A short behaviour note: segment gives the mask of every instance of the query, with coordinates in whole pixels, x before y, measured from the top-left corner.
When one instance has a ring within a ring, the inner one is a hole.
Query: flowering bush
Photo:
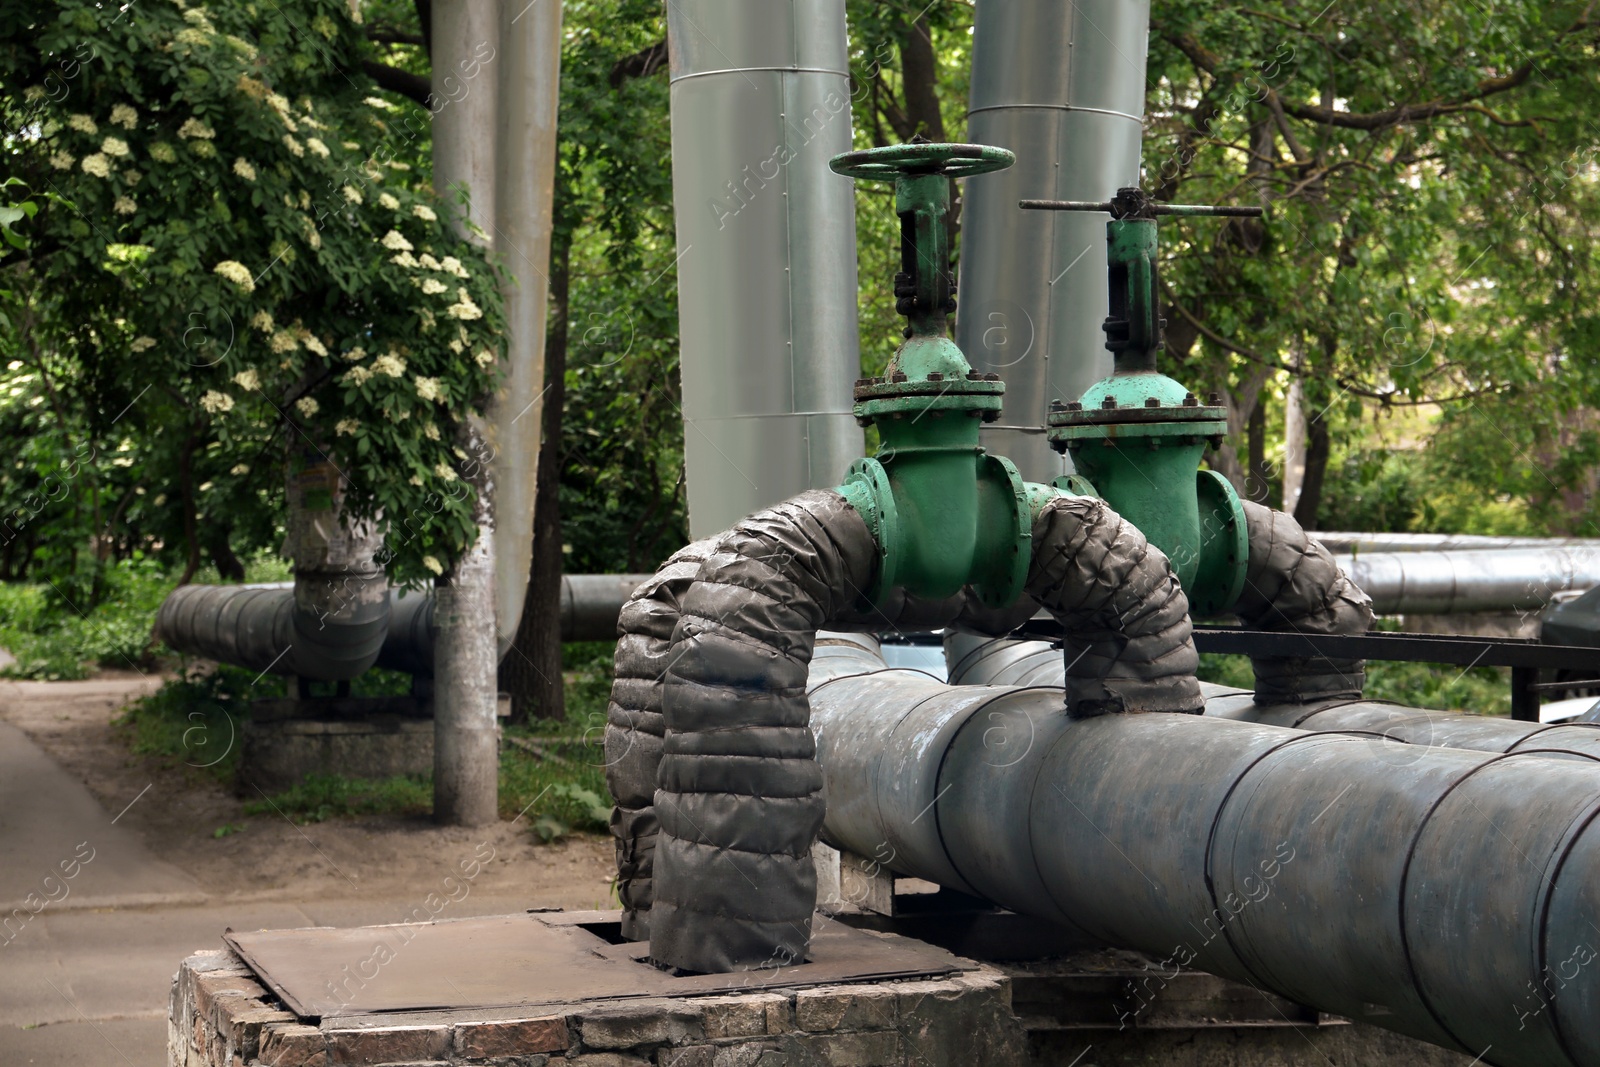
[[[210,454],[217,469],[274,469],[256,461],[263,451],[308,441],[346,475],[351,512],[386,523],[389,571],[399,580],[428,580],[469,546],[475,531],[467,456],[455,448],[458,427],[492,389],[502,324],[495,273],[481,248],[455,235],[447,222],[460,208],[442,203],[411,163],[427,120],[417,111],[410,128],[360,71],[360,37],[344,0],[198,4],[156,0],[125,9],[73,0],[47,5],[0,0],[0,70],[8,111],[7,163],[33,190],[55,194],[37,217],[25,269],[72,329],[76,355],[109,412],[127,405],[132,422],[184,438],[190,453]],[[195,486],[177,485],[172,496],[194,508]]]

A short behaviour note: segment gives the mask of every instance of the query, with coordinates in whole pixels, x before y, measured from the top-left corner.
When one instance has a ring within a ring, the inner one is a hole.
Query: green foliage
[[[30,4],[0,3],[0,107],[5,108],[8,166],[31,188],[57,193],[30,221],[30,255],[14,267],[12,367],[19,377],[4,415],[48,427],[54,451],[28,457],[0,488],[23,527],[40,517],[30,498],[56,504],[71,496],[80,531],[114,492],[121,522],[171,549],[195,542],[207,517],[257,516],[280,489],[277,464],[260,460],[304,439],[349,474],[352,513],[386,523],[388,568],[398,580],[429,580],[470,544],[473,459],[454,450],[459,423],[490,389],[502,328],[497,278],[478,247],[453,234],[448,219],[458,208],[440,202],[409,160],[426,121],[382,97],[360,70],[365,41],[342,0],[295,0],[286,4],[153,5],[118,14],[92,3]],[[141,487],[157,499],[146,514],[127,496]]]
[[[155,611],[173,584],[155,561],[140,556],[106,568],[100,574],[100,590],[97,596],[88,588],[69,583],[0,584],[0,646],[10,650],[18,661],[2,673],[10,676],[46,680],[70,680],[86,677],[95,666],[141,671],[151,664],[151,624]],[[85,611],[81,605],[93,603],[93,607]]]
[[[1389,701],[1408,706],[1486,715],[1510,715],[1509,668],[1479,667],[1466,670],[1452,665],[1369,661],[1366,666],[1367,680],[1364,694],[1367,699]],[[1248,657],[1240,655],[1201,654],[1198,675],[1202,681],[1251,690],[1255,682]]]
[[[187,768],[186,773],[206,774],[222,784],[231,784],[240,754],[240,728],[248,716],[249,701],[283,695],[283,680],[272,676],[261,677],[239,668],[221,665],[209,672],[191,669],[164,684],[160,689],[129,704],[115,722],[133,754],[157,757],[169,766]]]
[[[1600,88],[1590,76],[1598,29],[1577,2],[1435,3],[1381,0],[1323,11],[1284,1],[1245,9],[1204,0],[1157,0],[1152,9],[1145,179],[1165,200],[1269,204],[1264,222],[1169,222],[1163,226],[1163,283],[1169,288],[1172,355],[1192,382],[1239,392],[1295,374],[1303,378],[1308,408],[1335,436],[1359,436],[1370,412],[1438,402],[1440,416],[1411,451],[1431,437],[1429,475],[1510,494],[1546,529],[1574,530],[1593,520],[1593,505],[1570,491],[1591,488],[1600,451],[1592,419],[1577,413],[1600,404],[1600,365],[1592,342],[1599,319],[1579,293],[1593,285],[1600,194],[1588,116],[1600,100]],[[1364,503],[1327,500],[1330,523],[1342,515],[1388,521],[1407,511],[1429,526],[1425,498],[1395,499],[1395,471],[1379,463],[1366,471],[1390,482]]]
[[[589,0],[567,6],[558,149],[556,257],[569,248],[571,281],[567,317],[567,362],[560,501],[568,572],[648,571],[688,539],[683,489],[682,399],[678,371],[676,260],[666,66],[646,76],[622,76],[620,64],[665,38],[661,6],[651,0]]]

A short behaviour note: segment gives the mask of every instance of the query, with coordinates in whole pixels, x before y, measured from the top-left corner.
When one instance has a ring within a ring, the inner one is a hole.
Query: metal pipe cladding
[[[1096,939],[1256,985],[1318,1008],[1440,1044],[1505,1065],[1600,1065],[1594,1005],[1600,1002],[1600,936],[1590,924],[1600,900],[1600,770],[1590,762],[1440,749],[1419,750],[1402,775],[1380,758],[1383,740],[1167,714],[1113,715],[1074,720],[1063,714],[1061,690],[943,686],[882,673],[829,679],[812,690],[812,723],[830,797],[823,838],[863,855],[886,856],[896,870],[978,893],[1007,907],[1064,923]]]

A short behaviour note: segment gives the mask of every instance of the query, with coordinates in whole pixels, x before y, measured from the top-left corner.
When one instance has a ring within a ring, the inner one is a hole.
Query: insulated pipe
[[[642,574],[562,575],[560,591],[561,640],[566,641],[604,641],[616,638],[619,613],[631,594],[652,576]],[[434,643],[436,632],[433,619],[434,599],[432,593],[391,589],[389,593],[391,609],[389,625],[376,666],[423,676],[432,676],[434,667]]]
[[[1066,471],[1063,457],[1050,450],[1045,438],[1046,415],[1051,399],[1075,400],[1113,369],[1101,327],[1108,304],[1104,217],[1074,212],[1028,213],[1017,208],[1021,198],[1107,202],[1120,187],[1139,185],[1147,35],[1150,15],[1149,0],[1010,0],[976,5],[967,141],[1011,149],[1017,161],[1010,169],[967,179],[963,195],[961,263],[956,341],[976,371],[1000,373],[1007,386],[1004,421],[983,426],[982,440],[992,454],[1009,457],[1028,481],[1048,482]]]
[[[259,671],[265,670],[294,639],[291,618],[294,582],[222,586],[182,586],[163,602],[157,617],[157,637],[177,651]],[[433,591],[406,591],[377,584],[389,603],[386,611],[368,610],[362,618],[360,634],[351,627],[319,637],[315,636],[333,627],[309,614],[301,629],[314,635],[273,669],[275,673],[295,674],[315,680],[351,679],[372,665],[431,678],[434,665]],[[564,575],[561,582],[560,612],[563,641],[605,641],[616,637],[619,613],[633,591],[650,579],[650,575],[624,574],[620,575]],[[332,588],[354,590],[356,579],[339,579]]]
[[[1591,1024],[1600,989],[1592,918],[1600,901],[1600,771],[1588,762],[1437,749],[1420,750],[1403,775],[1373,756],[1373,739],[1172,715],[1113,715],[1077,720],[1062,714],[1060,691],[942,686],[879,674],[837,678],[812,688],[812,724],[830,798],[823,839],[862,855],[886,856],[897,872],[934,880],[1164,961],[1150,980],[1163,983],[1173,967],[1205,969],[1317,1008],[1436,1043],[1507,1067],[1592,1067],[1600,1062],[1600,1031]]]
[[[1505,612],[1535,612],[1547,606],[1554,594],[1600,586],[1600,547],[1564,547],[1365,553],[1339,558],[1340,565],[1371,597],[1379,614],[1449,614],[1490,611]]]
[[[851,182],[827,169],[829,158],[852,147],[845,0],[675,0],[667,6],[681,364],[690,529],[699,538],[727,529],[742,517],[803,490],[835,485],[863,451],[863,435],[852,417],[851,385],[859,375],[855,226]]]
[[[1345,700],[1259,705],[1252,691],[1202,682],[1206,716],[1321,732],[1364,733],[1393,744],[1384,746],[1385,758],[1393,765],[1407,765],[1415,753],[1430,746],[1500,753],[1517,752],[1600,760],[1600,726],[1589,724],[1544,724],[1513,721],[1497,717],[1408,707],[1384,701]],[[995,639],[951,633],[945,639],[950,684],[973,686],[1008,685],[1059,689],[1063,684],[1064,660],[1061,651],[1050,642]]]
[[[677,621],[665,650],[653,633],[640,646],[666,665],[666,683],[659,687],[665,730],[654,807],[661,828],[654,850],[651,956],[660,965],[698,972],[725,972],[805,957],[816,886],[810,851],[821,822],[823,804],[804,688],[817,632],[850,611],[873,582],[878,548],[863,518],[836,492],[813,491],[748,517],[716,541],[676,605]],[[1115,711],[1199,711],[1202,701],[1193,674],[1196,662],[1185,598],[1165,557],[1097,498],[1061,496],[1038,505],[1026,591],[1059,622],[1069,646],[1081,649],[1067,667],[1067,705],[1072,716],[1096,716]],[[625,667],[621,647],[614,703],[625,713],[646,712],[655,686]],[[671,614],[669,609],[647,623],[652,631]],[[620,818],[629,798],[618,793]]]
[[[317,580],[307,577],[298,592],[295,583],[229,586],[186,585],[177,589],[163,601],[156,618],[156,638],[180,652],[232,664],[251,670],[328,681],[349,680],[368,670],[377,659],[388,629],[389,607],[382,573],[362,577],[354,575]]]
[[[340,472],[308,444],[290,448],[286,494],[287,526],[284,550],[294,566],[295,582],[276,586],[182,586],[169,595],[158,610],[155,630],[157,637],[176,649],[258,670],[322,680],[349,680],[371,668],[379,653],[390,618],[386,578],[374,559],[383,539],[374,523],[346,521],[342,506],[344,483]]]
[[[485,432],[491,452],[495,486],[494,605],[499,651],[503,658],[520,624],[529,581],[536,474],[541,435],[544,358],[561,49],[562,3],[504,3],[499,6],[499,55],[482,77],[498,80],[493,193],[493,244],[507,271],[503,286],[507,330],[501,380],[487,407]]]
[[[1510,537],[1460,534],[1327,532],[1319,531],[1312,535],[1332,553],[1343,554],[1437,551],[1570,548],[1600,549],[1600,539],[1545,537]]]

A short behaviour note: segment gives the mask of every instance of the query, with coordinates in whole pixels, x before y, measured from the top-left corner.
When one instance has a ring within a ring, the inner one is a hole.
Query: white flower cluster
[[[398,199],[389,193],[385,192],[380,194],[379,199],[379,205],[388,210],[398,210],[400,206]]]
[[[429,222],[436,221],[437,217],[436,213],[430,208],[422,204],[416,204],[413,208],[413,214],[417,217]]]
[[[256,369],[250,368],[236,374],[233,379],[236,384],[247,391],[257,391],[260,387],[260,380]]]
[[[249,270],[242,264],[236,261],[227,260],[218,263],[213,269],[216,274],[231,282],[246,293],[253,292],[255,287],[253,278]]]
[[[207,124],[195,117],[189,117],[178,130],[178,137],[186,139],[195,138],[199,139],[210,140],[215,137],[215,133]]]
[[[372,376],[372,372],[366,367],[359,364],[349,369],[340,379],[344,384],[359,387],[365,384]]]
[[[386,248],[397,251],[411,251],[414,246],[401,234],[397,230],[391,229],[381,239],[380,243]]]
[[[403,358],[392,351],[374,360],[371,370],[375,373],[381,373],[394,378],[402,377],[406,369],[406,364]]]
[[[482,317],[483,311],[471,299],[465,287],[457,289],[458,303],[449,306],[446,310],[446,314],[454,318],[462,320],[474,320]]]
[[[431,555],[424,555],[422,562],[425,567],[437,576],[443,574],[443,568],[439,561]],[[420,485],[420,479],[413,478],[413,481]]]
[[[465,269],[460,260],[452,256],[445,256],[440,265],[445,272],[462,279],[470,278],[469,272]]]
[[[73,114],[68,117],[68,125],[71,129],[90,135],[98,134],[98,126],[91,117],[85,114]]]
[[[156,142],[150,146],[149,153],[152,159],[162,163],[173,163],[176,157],[173,147],[167,142]]]
[[[235,403],[230,395],[209,389],[200,399],[200,405],[206,412],[214,414],[229,412]]]
[[[413,269],[420,267],[419,261],[409,252],[401,252],[390,258],[392,262],[400,266]]]
[[[304,148],[301,143],[289,134],[285,134],[282,138],[284,145],[292,155],[298,158],[304,156]]]
[[[309,418],[315,415],[320,410],[320,406],[314,398],[309,396],[304,396],[297,400],[294,405],[303,417]]]
[[[49,161],[52,167],[59,170],[69,170],[74,166],[75,160],[72,155],[64,151],[59,151],[49,156]]]
[[[272,335],[269,347],[274,354],[282,354],[294,351],[299,348],[299,343],[294,333],[288,330],[280,330]]]
[[[274,321],[272,315],[267,310],[260,310],[251,318],[250,323],[251,326],[265,333],[270,334],[274,327]]]
[[[137,204],[132,198],[125,196],[120,196],[113,202],[113,211],[119,214],[126,215],[130,215],[136,213],[137,209]]]
[[[440,379],[420,376],[415,376],[414,381],[417,394],[423,401],[434,401],[441,400],[443,395],[440,386]]]
[[[353,419],[344,419],[337,422],[335,426],[335,431],[337,435],[352,435],[357,432],[360,426],[359,420]]]
[[[95,153],[84,158],[80,164],[85,173],[104,179],[110,176],[110,167],[108,158],[100,153]]]
[[[364,202],[362,195],[355,187],[346,184],[342,189],[343,194],[347,200],[356,205],[360,205]]]
[[[311,137],[306,140],[306,147],[319,157],[328,158],[330,154],[330,150],[328,149],[323,141],[315,137]]]
[[[435,295],[447,291],[447,287],[443,283],[431,278],[420,280],[420,288],[423,294],[428,295]]]
[[[138,121],[137,111],[130,105],[120,103],[113,106],[110,117],[110,122],[129,130],[135,129]]]
[[[157,342],[152,338],[148,336],[140,336],[133,341],[130,346],[131,351],[136,354],[147,350],[155,346]]]
[[[321,357],[326,358],[328,354],[327,350],[323,343],[313,334],[306,332],[302,338],[302,343],[306,349]]]
[[[106,137],[101,144],[101,150],[106,156],[121,158],[129,155],[129,148],[125,140],[114,137]]]
[[[258,174],[252,164],[242,158],[235,159],[232,169],[235,174],[247,181],[254,182]]]

